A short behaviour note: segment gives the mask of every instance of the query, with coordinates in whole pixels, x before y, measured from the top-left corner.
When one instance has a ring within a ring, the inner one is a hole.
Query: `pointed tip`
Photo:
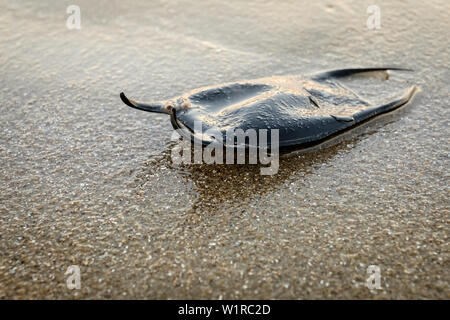
[[[128,99],[124,93],[125,92],[121,92],[120,95],[120,97],[123,102],[124,103],[129,106],[131,107],[135,107],[135,105],[131,103],[129,99]]]
[[[388,70],[401,71],[414,72],[414,69],[407,68],[391,67],[392,68],[387,68]]]

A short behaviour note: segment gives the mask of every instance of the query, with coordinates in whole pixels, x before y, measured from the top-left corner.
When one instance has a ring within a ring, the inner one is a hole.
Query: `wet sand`
[[[264,1],[254,4],[244,1],[221,2],[155,1],[77,1],[81,9],[81,30],[68,30],[66,25],[68,1],[0,1],[0,299],[89,299],[94,298],[183,299],[269,299],[340,298],[373,299],[427,298],[449,299],[449,121],[449,1],[377,2],[381,9],[381,29],[369,30],[366,25],[368,1],[318,1],[311,3]],[[386,66],[413,67],[410,73],[392,72],[388,81],[362,78],[349,79],[346,84],[372,101],[388,101],[413,84],[422,89],[413,102],[397,113],[370,124],[338,144],[316,152],[282,157],[277,175],[262,176],[257,165],[202,165],[176,166],[170,161],[172,128],[167,116],[139,112],[124,105],[118,97],[121,91],[146,102],[166,99],[203,86],[275,75],[302,74],[333,68]],[[64,273],[70,265],[81,267],[81,290],[68,290]],[[381,267],[381,289],[370,290],[365,286],[369,264]]]

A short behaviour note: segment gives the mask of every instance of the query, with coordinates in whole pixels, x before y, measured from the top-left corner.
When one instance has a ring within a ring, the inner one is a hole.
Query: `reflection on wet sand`
[[[274,175],[260,175],[262,164],[194,164],[172,165],[171,152],[175,146],[175,142],[168,143],[167,147],[160,155],[152,155],[145,164],[139,177],[144,178],[149,177],[162,167],[169,167],[194,184],[197,196],[187,213],[195,213],[204,215],[211,214],[225,206],[244,209],[249,199],[255,199],[269,192],[276,194],[276,190],[290,179],[299,179],[311,173],[312,169],[326,163],[339,153],[346,153],[352,150],[348,145],[354,145],[359,141],[367,136],[375,133],[381,128],[395,121],[407,112],[409,108],[405,106],[390,114],[376,119],[321,145],[305,150],[292,151],[288,153],[281,153],[279,161],[279,171]]]

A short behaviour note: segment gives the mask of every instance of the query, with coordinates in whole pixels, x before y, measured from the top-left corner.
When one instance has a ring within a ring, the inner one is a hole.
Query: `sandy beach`
[[[449,57],[450,3],[446,1],[376,1],[381,11],[379,29],[367,25],[369,1],[169,1],[77,1],[81,14],[80,30],[67,27],[69,1],[0,0],[0,299],[449,299],[449,167]],[[123,91],[141,101],[155,101],[171,98],[202,86],[279,75],[302,74],[339,68],[393,66],[412,68],[414,72],[391,72],[388,80],[355,77],[344,82],[372,102],[388,101],[414,84],[421,89],[412,102],[394,114],[369,124],[340,143],[315,152],[282,156],[277,175],[261,176],[259,165],[174,165],[170,160],[172,127],[167,116],[136,111],[122,104],[118,94]],[[80,266],[81,289],[68,289],[66,270],[73,265]],[[366,286],[369,266],[379,266],[381,288],[371,290]]]

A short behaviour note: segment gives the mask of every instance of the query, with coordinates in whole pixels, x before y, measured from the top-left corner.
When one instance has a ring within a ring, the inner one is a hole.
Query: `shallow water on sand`
[[[449,129],[448,118],[450,2],[446,1],[376,1],[381,9],[381,29],[371,30],[366,27],[368,1],[319,1],[311,2],[247,1],[96,1],[78,0],[81,11],[81,30],[66,29],[66,8],[72,1],[0,0],[0,298],[449,298],[449,173]],[[279,171],[275,176],[260,176],[258,166],[175,166],[170,161],[172,127],[167,116],[140,112],[124,106],[117,95],[122,91],[143,102],[170,98],[200,86],[276,75],[303,74],[328,69],[398,65],[415,69],[413,73],[392,72],[389,81],[357,78],[345,82],[372,101],[387,101],[414,84],[422,89],[413,102],[396,114],[375,122],[337,145],[315,152],[281,159]],[[80,265],[82,284],[81,290],[67,290],[65,272],[70,265]],[[369,264],[381,267],[381,289],[369,291],[365,285]],[[363,92],[365,84],[372,86],[372,91]]]

